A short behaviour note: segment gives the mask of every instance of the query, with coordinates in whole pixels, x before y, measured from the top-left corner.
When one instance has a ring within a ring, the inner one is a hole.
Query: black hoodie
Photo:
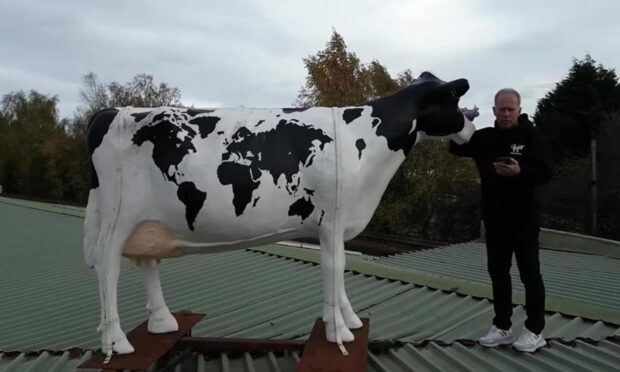
[[[496,122],[495,127],[484,128],[475,132],[468,143],[461,145],[451,142],[449,148],[451,153],[458,156],[473,157],[481,177],[481,207],[484,219],[500,216],[512,216],[516,217],[526,215],[539,214],[539,205],[536,194],[537,187],[547,182],[551,176],[551,164],[541,135],[529,120],[526,114],[521,114],[518,119],[518,126],[508,129],[498,128]],[[499,157],[512,157],[518,161],[521,171],[519,175],[512,177],[502,176],[496,173],[493,163]]]

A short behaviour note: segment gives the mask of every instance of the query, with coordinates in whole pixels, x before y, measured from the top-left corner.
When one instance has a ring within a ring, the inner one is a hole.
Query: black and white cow
[[[86,210],[84,251],[86,263],[96,269],[100,285],[102,346],[104,352],[130,353],[134,350],[122,331],[117,310],[117,287],[121,256],[129,241],[145,239],[143,256],[147,258],[172,257],[147,251],[157,247],[161,231],[175,237],[166,244],[182,249],[182,253],[206,253],[254,246],[291,238],[315,236],[320,239],[324,297],[323,317],[328,341],[340,344],[354,340],[350,330],[362,326],[345,293],[344,276],[345,255],[343,242],[358,235],[369,222],[390,180],[415,144],[428,137],[450,138],[458,142],[468,141],[475,128],[458,108],[458,99],[470,88],[465,78],[446,83],[426,71],[409,86],[392,95],[357,106],[338,108],[316,107],[305,109],[259,109],[243,108],[202,110],[166,107],[106,109],[92,116],[88,131],[88,142],[92,164],[92,185]],[[175,331],[178,326],[164,302],[157,265],[143,265],[149,312],[148,330],[155,333]],[[135,232],[146,224],[152,229],[140,235]]]

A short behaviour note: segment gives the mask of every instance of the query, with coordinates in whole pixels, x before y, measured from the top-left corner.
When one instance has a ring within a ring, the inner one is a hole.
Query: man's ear
[[[497,116],[496,109],[496,108],[494,105],[492,109],[494,115]]]
[[[518,110],[519,116],[521,114],[522,110],[522,109],[520,106]]]

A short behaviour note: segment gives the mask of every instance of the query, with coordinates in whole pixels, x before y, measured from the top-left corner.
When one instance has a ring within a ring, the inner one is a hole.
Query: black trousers
[[[527,319],[524,326],[535,334],[540,334],[544,328],[545,322],[544,316],[545,308],[545,289],[540,271],[538,238],[540,225],[538,216],[528,216],[508,215],[485,219],[485,229],[487,252],[487,266],[492,283],[495,317],[492,322],[498,328],[507,330],[511,327],[512,305],[512,286],[510,273],[513,251],[515,255],[521,279],[525,289],[526,309]]]

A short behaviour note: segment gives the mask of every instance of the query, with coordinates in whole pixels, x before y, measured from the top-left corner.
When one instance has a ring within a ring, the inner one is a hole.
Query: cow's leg
[[[144,274],[145,284],[147,296],[147,303],[146,307],[149,312],[149,317],[147,329],[152,333],[164,333],[178,331],[178,324],[176,320],[170,312],[165,302],[161,286],[158,267],[154,260],[145,260],[142,266],[142,270]]]
[[[110,356],[112,352],[120,354],[125,354],[132,353],[134,349],[127,339],[121,328],[117,307],[117,287],[120,270],[121,252],[121,248],[124,241],[125,235],[114,233],[114,235],[104,247],[103,251],[102,262],[97,263],[95,267],[97,271],[100,286],[103,311],[103,323],[101,327],[102,335],[102,351]]]
[[[350,342],[354,340],[354,336],[348,328],[342,313],[342,297],[341,292],[344,287],[344,244],[342,234],[337,234],[332,231],[323,231],[320,236],[321,250],[321,265],[323,276],[324,302],[323,307],[323,320],[326,326],[326,337],[328,341],[336,343],[340,345],[344,342]]]
[[[357,329],[362,328],[363,324],[360,319],[354,311],[346,293],[345,285],[345,281],[342,279],[340,292],[341,300],[341,309],[345,324],[350,329]],[[345,258],[343,257],[342,261],[345,262]],[[343,255],[345,255],[343,249]]]

